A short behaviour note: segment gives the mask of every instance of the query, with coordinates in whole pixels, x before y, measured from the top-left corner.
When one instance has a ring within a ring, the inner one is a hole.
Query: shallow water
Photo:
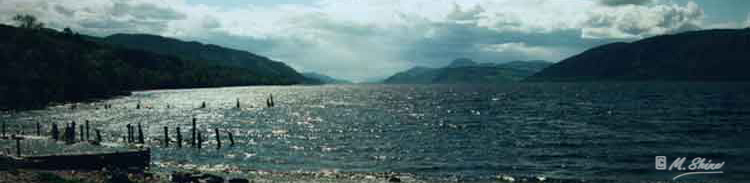
[[[493,181],[507,177],[542,178],[580,182],[648,182],[667,181],[686,171],[655,170],[655,156],[667,156],[669,165],[676,157],[687,157],[686,168],[695,157],[709,158],[714,162],[725,162],[720,174],[687,176],[678,179],[691,182],[734,182],[750,180],[750,146],[745,140],[750,138],[750,84],[739,83],[717,84],[695,83],[581,83],[525,83],[489,86],[469,85],[341,85],[273,87],[244,87],[151,91],[137,92],[133,95],[89,104],[81,104],[75,111],[66,105],[40,110],[1,115],[0,120],[7,121],[11,129],[32,130],[36,122],[46,123],[90,120],[93,127],[103,130],[106,141],[121,141],[127,123],[142,123],[153,150],[152,158],[156,169],[169,170],[182,168],[223,171],[324,172],[404,172],[413,174],[417,180],[436,181]],[[199,128],[208,140],[201,150],[189,148],[162,147],[163,127],[168,126],[172,139],[176,128],[180,126],[185,144],[191,138],[190,123],[193,117],[197,118]],[[214,128],[220,128],[223,147],[217,151]],[[277,107],[265,108],[265,99],[272,93]],[[227,131],[234,133],[235,146],[228,148]],[[103,103],[112,104],[114,109],[100,109]],[[234,109],[236,99],[240,99],[242,109]],[[208,108],[197,109],[204,100]],[[144,109],[134,109],[139,100]]]

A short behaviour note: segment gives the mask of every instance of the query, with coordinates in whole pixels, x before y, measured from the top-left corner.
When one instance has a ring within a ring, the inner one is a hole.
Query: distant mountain
[[[478,66],[479,64],[470,59],[466,58],[460,58],[453,61],[447,66],[445,67],[450,68],[465,67]]]
[[[302,73],[302,75],[308,78],[314,79],[319,81],[325,84],[347,84],[352,83],[352,82],[345,80],[338,79],[333,77],[318,73],[312,72],[305,72],[307,73]]]
[[[533,74],[541,70],[552,63],[541,61],[516,61],[500,64],[484,63],[480,64],[468,59],[463,58],[455,60],[443,68],[437,68],[415,67],[406,71],[400,72],[386,79],[383,83],[402,84],[421,84],[444,83],[497,83],[518,81]]]
[[[501,64],[497,64],[496,66],[521,70],[535,73],[540,71],[548,67],[554,63],[552,63],[547,61],[539,60],[532,60],[530,61],[513,61]]]
[[[427,83],[432,83],[437,76],[440,72],[440,69],[423,67],[414,67],[409,70],[397,73],[390,77],[384,80],[383,83],[393,83],[406,84]]]
[[[182,59],[190,60],[211,61],[208,63],[220,66],[224,66],[248,69],[254,74],[269,81],[282,81],[292,83],[315,83],[315,81],[308,80],[303,76],[292,68],[281,62],[271,60],[265,57],[254,54],[249,52],[237,50],[209,44],[204,44],[197,42],[190,42],[182,41],[177,39],[145,34],[115,34],[97,41],[131,49],[135,49],[148,51],[166,55],[171,55],[176,56]]]
[[[653,80],[668,81],[750,81],[750,39],[750,29],[739,29],[735,30],[708,30],[688,32],[678,34],[657,36],[630,43],[613,43],[593,48],[582,53],[559,62],[528,78],[527,81],[649,81]]]

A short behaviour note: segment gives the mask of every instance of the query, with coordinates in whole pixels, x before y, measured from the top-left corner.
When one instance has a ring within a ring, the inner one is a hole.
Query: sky
[[[499,63],[518,60],[543,60],[557,62],[599,45],[622,41],[628,42],[657,35],[696,30],[722,28],[744,28],[750,26],[750,1],[744,0],[54,0],[0,0],[0,23],[12,25],[11,16],[20,13],[34,14],[49,27],[57,29],[68,27],[80,33],[98,36],[105,36],[117,33],[146,33],[218,45],[251,52],[284,62],[301,72],[316,72],[353,81],[365,81],[384,78],[415,66],[442,67],[457,58],[469,58],[479,62]]]

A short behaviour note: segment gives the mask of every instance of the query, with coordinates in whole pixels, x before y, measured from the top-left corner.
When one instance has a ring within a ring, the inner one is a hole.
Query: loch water
[[[674,177],[691,170],[656,170],[655,156],[666,156],[668,167],[678,157],[686,157],[685,168],[697,157],[717,163],[724,162],[719,174],[704,174],[679,177],[680,182],[750,182],[750,83],[517,83],[493,85],[334,85],[312,86],[264,86],[142,91],[129,96],[81,104],[74,111],[68,104],[49,107],[45,109],[2,114],[0,120],[6,121],[10,129],[32,131],[37,121],[42,124],[91,121],[92,128],[101,129],[106,142],[121,142],[127,124],[142,124],[152,150],[153,169],[158,170],[200,169],[205,171],[334,172],[403,172],[413,174],[416,181],[441,182],[488,182],[507,179],[552,180],[575,182],[650,182],[671,181]],[[198,127],[208,139],[201,150],[189,147],[191,118],[196,118]],[[175,138],[175,128],[180,127],[185,146],[179,149],[173,141],[168,148],[161,145],[164,126],[169,128],[171,138]],[[215,128],[220,128],[223,148],[216,150]],[[265,100],[272,94],[276,107],[267,108]],[[229,148],[228,131],[233,134],[235,145]],[[45,148],[28,145],[35,152],[43,152]],[[112,104],[112,109],[103,109],[103,104]],[[236,108],[236,100],[240,100],[240,109]],[[206,108],[198,108],[205,101]],[[135,109],[139,102],[142,109]]]

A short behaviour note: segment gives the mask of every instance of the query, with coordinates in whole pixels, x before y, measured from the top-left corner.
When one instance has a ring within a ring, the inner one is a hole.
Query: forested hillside
[[[278,85],[297,84],[298,80],[278,79],[272,76],[259,75],[247,68],[210,64],[206,61],[181,59],[175,56],[163,55],[140,50],[122,48],[94,42],[68,29],[62,32],[41,28],[18,28],[4,25],[0,25],[0,85],[0,109],[26,109],[42,107],[53,102],[79,101],[128,93],[133,90],[176,88],[251,85]]]

